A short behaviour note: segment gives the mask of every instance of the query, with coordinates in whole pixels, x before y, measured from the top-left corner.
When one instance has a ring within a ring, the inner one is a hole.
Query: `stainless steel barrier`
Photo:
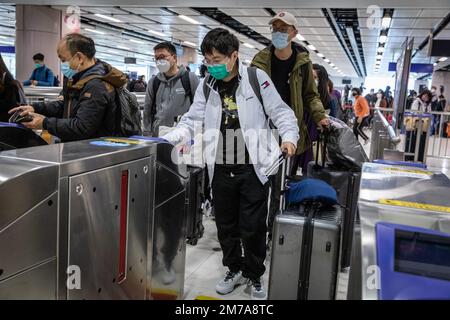
[[[385,150],[395,150],[397,146],[401,141],[400,136],[398,136],[383,114],[380,108],[374,108],[374,116],[372,122],[372,132],[371,136],[370,157],[369,155],[371,161],[377,159],[384,159]]]
[[[172,163],[172,145],[167,143],[132,139],[102,138],[90,140],[6,151],[0,154],[0,299],[179,299],[183,298],[186,240],[186,212],[185,207],[187,176],[186,165]]]
[[[35,87],[28,86],[24,87],[24,92],[26,97],[29,104],[39,102],[47,102],[54,101],[60,99],[62,88],[63,87]]]
[[[446,161],[450,160],[450,112],[431,112],[409,111],[404,113],[404,118],[402,132],[406,136],[405,149],[405,156],[409,157],[409,160],[417,161],[425,163],[431,159],[439,161]]]
[[[357,296],[362,293],[362,299],[381,299],[380,290],[387,289],[382,287],[388,271],[380,269],[382,265],[380,260],[391,256],[396,258],[398,254],[397,250],[407,250],[407,247],[393,246],[386,246],[377,230],[380,223],[387,223],[396,225],[400,228],[418,228],[450,234],[450,201],[448,196],[450,189],[450,180],[443,174],[416,168],[365,163],[362,170],[361,186],[358,203],[360,216],[360,237],[355,243],[357,252],[354,252],[352,267],[361,269],[353,271],[352,290]],[[418,282],[418,277],[409,283],[404,282],[399,288],[397,299],[406,299],[411,294],[421,295],[423,293],[410,289]],[[430,268],[438,271],[440,266],[429,264]],[[421,260],[417,265],[427,266],[426,260]],[[401,273],[397,273],[392,277],[402,277]],[[438,258],[445,260],[445,254],[442,250],[443,256]],[[425,249],[418,245],[416,250]],[[394,262],[393,258],[391,267],[394,268]],[[423,297],[428,297],[425,291]],[[399,262],[395,259],[395,266]],[[449,272],[447,267],[445,273]]]

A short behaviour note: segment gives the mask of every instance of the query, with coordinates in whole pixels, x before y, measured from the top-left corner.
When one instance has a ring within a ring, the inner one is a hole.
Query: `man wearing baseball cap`
[[[300,138],[297,147],[297,153],[292,162],[291,175],[295,175],[304,153],[313,145],[309,137],[307,123],[311,120],[320,127],[327,127],[329,123],[314,80],[312,66],[307,49],[292,40],[297,36],[299,27],[296,17],[289,12],[283,11],[275,15],[269,22],[273,43],[261,51],[254,58],[251,64],[266,72],[271,78],[282,99],[292,108],[297,118]],[[271,178],[271,204],[269,212],[269,240],[271,236],[271,229],[274,217],[278,210],[279,206],[281,179],[281,169],[278,175]]]

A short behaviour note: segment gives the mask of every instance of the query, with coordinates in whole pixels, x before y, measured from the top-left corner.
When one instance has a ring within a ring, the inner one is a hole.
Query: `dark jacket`
[[[313,77],[312,64],[309,56],[309,52],[303,47],[295,43],[292,43],[294,54],[296,54],[296,62],[292,71],[289,79],[291,98],[290,106],[293,110],[297,118],[300,131],[300,138],[298,141],[297,154],[301,154],[311,147],[311,140],[308,134],[306,123],[304,121],[304,111],[307,110],[316,124],[326,117],[325,111],[323,106]],[[252,64],[258,68],[261,69],[271,76],[271,62],[273,51],[273,45],[271,45],[258,53],[253,59]]]
[[[24,97],[23,90],[19,83],[7,72],[4,76],[0,75],[0,122],[7,122],[11,116],[8,111],[22,103],[26,103]]]
[[[116,131],[116,115],[115,88],[119,88],[126,84],[126,78],[123,73],[106,63],[97,60],[96,64],[90,68],[74,75],[73,79],[67,81],[63,90],[64,100],[47,103],[39,103],[33,104],[36,113],[39,113],[47,117],[43,123],[43,128],[49,131],[49,133],[58,137],[64,142],[88,139],[104,136],[112,136]],[[104,77],[104,81],[100,79],[88,79],[94,76],[100,76]]]

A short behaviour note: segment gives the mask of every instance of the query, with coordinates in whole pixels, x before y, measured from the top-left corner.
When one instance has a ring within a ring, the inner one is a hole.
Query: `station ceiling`
[[[383,8],[379,11],[381,15],[391,17],[389,24],[382,27],[381,18],[375,21],[373,8],[332,8],[290,7],[280,6],[255,8],[209,7],[160,7],[121,5],[113,6],[97,6],[81,6],[82,32],[94,38],[98,46],[99,55],[105,58],[122,62],[124,57],[136,57],[139,63],[152,64],[153,47],[162,40],[169,40],[186,47],[198,48],[203,38],[209,30],[218,27],[224,27],[235,33],[241,42],[241,59],[250,61],[256,53],[270,43],[271,37],[268,22],[273,14],[283,10],[291,12],[298,18],[300,36],[295,41],[308,48],[312,61],[324,65],[332,76],[360,77],[373,76],[391,76],[393,72],[388,72],[388,63],[397,60],[406,37],[413,37],[416,51],[413,59],[414,63],[437,63],[434,69],[445,68],[450,61],[438,61],[439,57],[429,57],[427,40],[432,31],[440,27],[434,39],[450,39],[450,9],[434,8],[415,8],[395,7]],[[11,5],[0,5],[0,45],[14,44],[15,7]],[[380,35],[387,31],[387,39],[384,45],[379,69],[375,66],[380,44]],[[67,6],[53,6],[66,12]],[[394,6],[396,1],[390,1]],[[201,59],[193,62],[200,63]]]

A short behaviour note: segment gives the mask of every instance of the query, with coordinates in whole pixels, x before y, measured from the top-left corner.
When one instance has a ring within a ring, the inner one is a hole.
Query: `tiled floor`
[[[214,222],[211,217],[204,217],[205,232],[203,238],[199,240],[196,246],[187,245],[186,256],[185,291],[185,300],[192,300],[199,296],[203,296],[221,299],[232,300],[242,300],[251,299],[246,286],[242,285],[230,294],[224,296],[217,293],[215,290],[216,283],[224,276],[227,269],[222,266],[222,253],[217,238],[217,230]],[[267,288],[268,278],[269,273],[268,266],[268,261],[266,261],[266,266],[267,270],[263,278],[265,287]]]

